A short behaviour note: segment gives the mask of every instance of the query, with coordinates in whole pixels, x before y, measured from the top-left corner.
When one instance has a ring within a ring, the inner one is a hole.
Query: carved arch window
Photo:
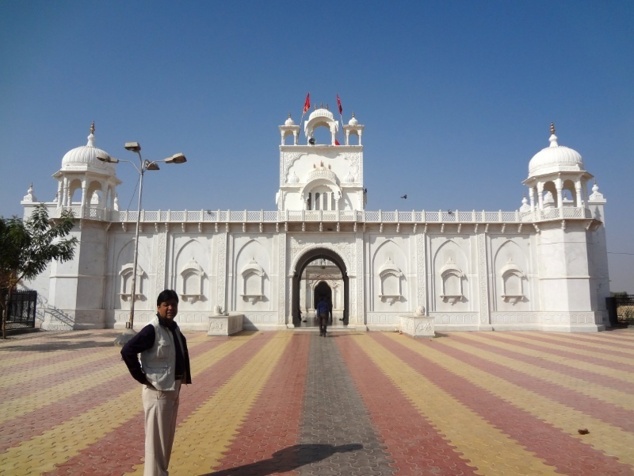
[[[509,263],[500,270],[503,289],[502,299],[506,302],[510,302],[514,304],[520,301],[524,300],[523,283],[525,276],[517,266],[512,263]]]
[[[342,191],[338,183],[339,181],[337,176],[331,169],[330,165],[324,165],[323,160],[319,165],[315,164],[314,167],[304,178],[306,185],[300,190],[300,194],[305,202],[305,210],[322,210],[326,211],[338,209],[340,200],[342,196]]]
[[[452,304],[463,300],[464,296],[463,289],[463,281],[465,277],[463,273],[450,258],[446,265],[441,268],[440,273],[442,284],[442,292],[440,296],[444,302],[448,302]]]
[[[132,282],[134,278],[133,267],[133,263],[126,263],[121,268],[119,272],[120,280],[120,290],[119,295],[123,301],[127,301],[131,300],[132,294]],[[140,300],[143,296],[143,278],[145,274],[144,270],[137,264],[135,294],[135,300]]]
[[[402,300],[402,282],[403,274],[401,270],[392,262],[391,258],[388,258],[384,265],[379,269],[380,287],[380,292],[379,296],[383,302],[388,302],[391,306],[394,302]]]
[[[241,295],[244,301],[255,303],[256,301],[264,299],[264,280],[266,275],[262,267],[258,264],[256,260],[252,259],[248,264],[243,267],[241,271],[242,281],[242,291]]]
[[[204,271],[194,258],[184,265],[180,272],[180,277],[181,299],[184,301],[195,302],[202,299],[203,295],[203,283],[205,275]]]

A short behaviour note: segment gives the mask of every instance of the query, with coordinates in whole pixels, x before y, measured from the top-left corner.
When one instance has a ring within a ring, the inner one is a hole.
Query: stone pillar
[[[559,178],[555,180],[556,191],[557,197],[557,208],[562,209],[563,207],[563,193],[562,195],[563,185],[562,180]]]
[[[217,266],[216,301],[216,306],[220,306],[225,311],[227,311],[227,304],[226,300],[227,292],[227,285],[226,281],[227,277],[227,252],[228,232],[227,230],[223,233],[218,233],[216,236],[217,245],[216,250],[216,255],[218,259]]]
[[[487,261],[487,236],[485,232],[476,234],[477,258],[477,272],[478,298],[480,321],[480,330],[491,330],[491,309],[490,290]]]
[[[281,231],[277,234],[278,246],[278,266],[277,271],[278,277],[277,281],[278,285],[277,290],[277,306],[278,324],[282,326],[290,324],[293,325],[293,313],[291,308],[292,304],[291,302],[292,298],[290,290],[292,290],[292,281],[293,277],[291,272],[292,270],[287,269],[287,236],[286,232]],[[298,295],[298,302],[300,300]]]

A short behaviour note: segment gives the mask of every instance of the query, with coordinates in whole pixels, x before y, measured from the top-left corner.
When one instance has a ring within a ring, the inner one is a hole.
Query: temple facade
[[[212,314],[242,314],[245,329],[272,330],[313,325],[314,305],[322,295],[332,302],[335,326],[365,330],[399,330],[402,316],[432,317],[436,331],[489,330],[600,331],[606,326],[605,298],[610,295],[604,220],[605,200],[577,151],[559,144],[552,125],[549,144],[528,160],[527,192],[518,209],[509,211],[369,211],[365,209],[363,127],[354,116],[344,125],[327,108],[319,107],[298,125],[289,117],[279,128],[279,188],[276,195],[277,210],[241,211],[221,210],[175,211],[123,211],[118,208],[116,166],[97,159],[108,153],[96,147],[93,126],[87,144],[67,152],[54,176],[59,185],[55,200],[45,203],[52,218],[71,207],[77,220],[72,233],[79,241],[73,261],[51,264],[44,274],[24,286],[38,290],[44,329],[124,328],[130,316],[137,218],[139,226],[135,298],[135,329],[154,317],[156,295],[165,288],[176,289],[181,299],[178,321],[183,329],[207,330]],[[26,218],[38,203],[32,187],[22,201]]]

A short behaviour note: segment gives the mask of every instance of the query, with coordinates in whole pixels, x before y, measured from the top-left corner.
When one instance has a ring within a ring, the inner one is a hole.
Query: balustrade
[[[162,211],[141,210],[141,223],[266,223],[289,222],[348,222],[371,223],[520,223],[567,219],[592,219],[591,209],[575,207],[565,207],[563,208],[537,209],[528,212],[510,211],[460,211],[456,210],[440,211],[381,211],[305,210],[269,211],[228,210]],[[105,221],[136,223],[138,211],[119,211],[87,206],[71,206],[70,208],[77,218]],[[50,218],[58,218],[63,208],[52,203],[48,204]]]

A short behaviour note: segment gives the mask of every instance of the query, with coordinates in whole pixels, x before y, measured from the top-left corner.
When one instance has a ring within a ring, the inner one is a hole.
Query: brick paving
[[[634,333],[630,328],[595,334],[564,334],[529,332],[448,333],[432,339],[416,339],[395,333],[346,332],[334,329],[326,339],[311,331],[247,332],[231,337],[210,337],[203,333],[188,333],[194,384],[183,389],[170,475],[462,475],[511,475],[555,474],[584,475],[634,475]],[[110,475],[143,474],[143,436],[140,386],[130,378],[113,342],[118,332],[106,331],[42,332],[13,336],[0,344],[0,475]]]

